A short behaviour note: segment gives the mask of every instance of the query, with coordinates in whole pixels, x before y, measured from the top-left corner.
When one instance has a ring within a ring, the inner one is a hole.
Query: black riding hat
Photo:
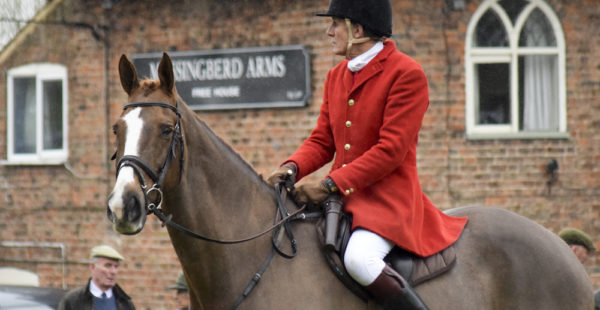
[[[389,0],[330,0],[329,8],[327,12],[323,13],[318,13],[317,16],[326,16],[343,18],[347,18],[356,23],[360,24],[375,35],[385,37],[390,37],[392,33],[392,8]]]

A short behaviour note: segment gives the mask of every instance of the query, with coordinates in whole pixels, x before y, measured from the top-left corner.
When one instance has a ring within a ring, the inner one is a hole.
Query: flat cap
[[[168,287],[168,289],[183,290],[187,291],[188,289],[187,282],[185,277],[183,273],[181,273],[177,278],[175,284],[172,286]]]
[[[578,229],[574,228],[566,228],[562,230],[558,234],[567,244],[571,245],[573,244],[582,246],[586,248],[590,252],[594,251],[595,247],[593,242],[590,236],[584,232]]]
[[[117,251],[113,248],[107,245],[100,245],[91,249],[90,258],[92,259],[96,257],[103,257],[117,260],[121,261],[125,258]]]

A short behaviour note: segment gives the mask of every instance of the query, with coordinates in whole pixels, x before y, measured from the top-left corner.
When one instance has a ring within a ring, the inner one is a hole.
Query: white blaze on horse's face
[[[108,201],[108,205],[113,217],[113,226],[118,232],[126,234],[133,234],[139,232],[143,227],[145,219],[145,210],[129,210],[132,208],[144,208],[144,202],[138,200],[138,205],[130,203],[131,194],[127,191],[134,189],[139,190],[140,186],[135,183],[135,174],[133,168],[129,166],[125,166],[118,170],[117,180]],[[122,118],[125,124],[125,142],[123,155],[139,156],[139,148],[142,131],[144,125],[143,120],[140,116],[141,108],[134,108]]]

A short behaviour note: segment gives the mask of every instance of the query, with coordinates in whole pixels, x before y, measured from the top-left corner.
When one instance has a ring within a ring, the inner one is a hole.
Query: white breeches
[[[347,270],[351,277],[359,283],[364,286],[371,284],[380,274],[385,266],[384,258],[391,250],[395,246],[392,242],[374,233],[364,229],[356,229],[351,235],[344,256],[344,263]]]

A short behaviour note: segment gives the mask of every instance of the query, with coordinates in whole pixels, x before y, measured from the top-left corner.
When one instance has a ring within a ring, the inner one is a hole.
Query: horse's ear
[[[123,88],[128,95],[132,94],[133,90],[139,87],[139,82],[135,68],[133,64],[129,61],[127,57],[123,54],[120,59],[119,64],[119,68],[120,80]]]
[[[163,53],[163,56],[159,65],[158,69],[158,73],[159,79],[161,83],[161,87],[169,94],[174,92],[174,86],[175,80],[174,78],[172,62],[170,58],[167,53]]]

